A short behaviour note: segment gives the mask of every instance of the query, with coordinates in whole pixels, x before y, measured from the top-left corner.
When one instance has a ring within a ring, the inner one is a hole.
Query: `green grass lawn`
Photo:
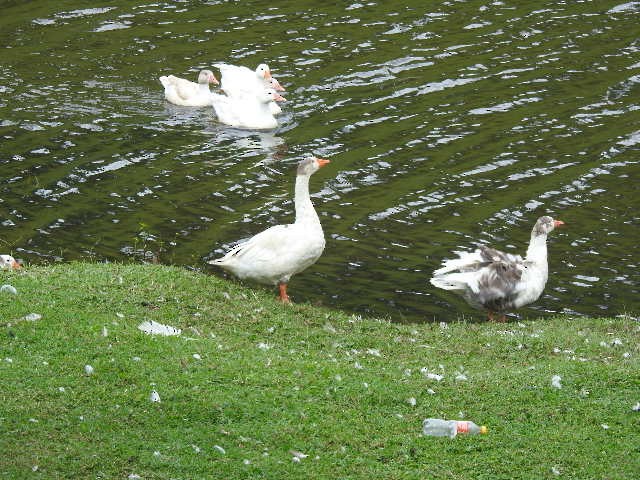
[[[466,323],[402,325],[307,305],[284,306],[275,301],[275,292],[249,288],[211,276],[165,266],[72,263],[0,273],[0,282],[14,285],[19,294],[0,292],[0,475],[1,479],[48,478],[161,479],[472,479],[568,478],[577,479],[640,479],[640,413],[632,409],[640,399],[640,323],[631,318],[556,318],[504,324]],[[488,435],[439,438],[421,436],[422,420],[428,417],[471,420],[489,427]],[[153,320],[183,329],[179,337],[148,336],[136,328],[143,320]],[[21,319],[31,312],[43,316],[34,322]],[[551,387],[552,376],[560,375],[562,388]],[[160,393],[160,403],[149,401],[153,389]],[[94,367],[93,375],[85,374],[85,364]],[[440,381],[427,376],[428,372],[444,376]]]

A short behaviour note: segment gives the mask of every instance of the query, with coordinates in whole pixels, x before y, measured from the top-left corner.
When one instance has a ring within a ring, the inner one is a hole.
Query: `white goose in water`
[[[221,88],[229,97],[243,97],[248,95],[253,97],[266,89],[272,89],[278,92],[286,91],[271,74],[269,66],[265,64],[261,64],[253,71],[246,67],[231,65],[222,63],[213,65],[220,69],[221,83]],[[269,107],[272,114],[276,115],[282,112],[281,108],[274,102],[270,102]]]
[[[240,97],[233,97],[212,93],[211,96],[211,103],[220,122],[236,127],[254,129],[272,129],[278,127],[278,122],[270,111],[269,104],[275,101],[285,101],[285,99],[272,89],[267,89],[253,96],[249,95]]]
[[[287,292],[287,285],[291,276],[304,270],[318,260],[324,250],[325,242],[322,227],[309,195],[309,178],[330,161],[310,156],[298,164],[295,188],[295,224],[273,226],[231,249],[224,257],[207,262],[229,271],[241,279],[249,279],[260,283],[279,286],[279,299],[285,303],[290,302]]]
[[[167,101],[176,105],[198,107],[211,105],[211,92],[209,88],[209,83],[218,84],[218,81],[210,70],[201,70],[198,76],[198,83],[192,82],[188,80],[171,75],[158,77],[165,90],[165,97]]]
[[[546,216],[539,218],[533,228],[529,245],[525,259],[518,255],[512,255],[484,246],[473,252],[456,252],[460,258],[444,261],[442,268],[435,271],[430,281],[436,287],[460,293],[471,306],[487,310],[491,322],[495,311],[501,314],[499,321],[505,321],[504,311],[518,308],[531,303],[538,299],[543,292],[548,276],[547,249],[547,235],[565,222]]]
[[[22,268],[20,264],[15,260],[13,256],[4,254],[0,256],[0,269],[18,269]]]

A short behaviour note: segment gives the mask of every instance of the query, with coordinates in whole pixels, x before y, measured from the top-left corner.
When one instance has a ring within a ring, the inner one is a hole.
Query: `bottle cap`
[[[481,426],[480,431],[481,434],[487,434],[488,432],[488,428],[485,426]]]

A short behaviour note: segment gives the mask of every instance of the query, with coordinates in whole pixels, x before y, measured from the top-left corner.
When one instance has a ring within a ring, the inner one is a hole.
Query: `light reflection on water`
[[[615,314],[638,310],[638,184],[640,53],[634,28],[638,2],[585,2],[535,9],[507,2],[446,4],[426,13],[422,2],[397,5],[371,3],[321,7],[301,1],[290,7],[193,2],[145,4],[122,1],[108,7],[90,8],[44,5],[29,10],[11,6],[8,25],[0,34],[6,59],[0,71],[0,244],[30,262],[78,259],[153,261],[193,266],[211,273],[204,261],[267,226],[291,221],[294,165],[309,152],[332,158],[331,166],[313,177],[311,187],[327,238],[327,248],[319,263],[294,279],[290,289],[295,300],[318,302],[404,321],[450,320],[473,313],[460,299],[428,286],[429,273],[454,250],[488,243],[511,252],[524,253],[533,221],[542,214],[556,215],[568,224],[550,239],[550,279],[544,297],[522,315],[567,311],[590,315]],[[249,65],[267,61],[287,91],[280,127],[270,132],[245,131],[218,124],[212,111],[167,105],[156,77],[170,72],[188,78],[219,60]]]

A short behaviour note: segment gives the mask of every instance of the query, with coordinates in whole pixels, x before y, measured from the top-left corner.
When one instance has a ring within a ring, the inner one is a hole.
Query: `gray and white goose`
[[[541,216],[532,229],[530,243],[524,260],[520,255],[509,254],[483,245],[473,252],[456,252],[459,258],[444,261],[441,268],[435,271],[430,281],[435,287],[460,293],[472,307],[486,310],[490,321],[494,321],[494,313],[500,314],[498,321],[505,321],[504,312],[522,307],[536,301],[542,293],[548,278],[547,245],[547,236],[557,227],[565,223],[548,216]]]

